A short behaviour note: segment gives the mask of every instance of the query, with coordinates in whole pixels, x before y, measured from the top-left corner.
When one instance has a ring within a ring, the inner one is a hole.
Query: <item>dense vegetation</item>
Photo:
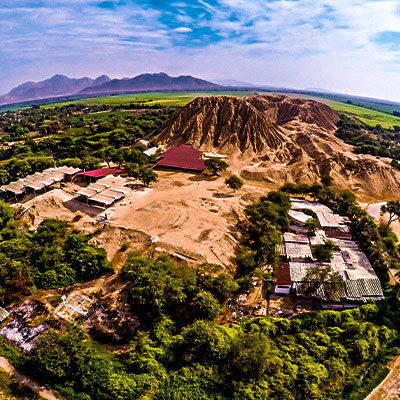
[[[387,129],[383,129],[379,124],[374,128],[364,125],[354,119],[342,114],[341,119],[338,124],[338,129],[336,133],[336,136],[345,142],[354,146],[354,152],[360,154],[369,154],[375,156],[392,158],[396,160],[400,160],[400,126],[395,126],[393,130]]]
[[[5,112],[0,114],[0,132],[4,132],[0,139],[0,159],[1,163],[0,172],[0,185],[56,165],[65,165],[87,169],[93,169],[98,168],[101,162],[114,163],[120,167],[124,164],[144,165],[155,160],[149,158],[143,154],[143,148],[131,148],[138,140],[160,128],[163,121],[169,116],[173,109],[162,108],[160,109],[137,111],[144,106],[133,104],[125,107],[130,108],[129,112],[119,112],[117,105],[110,109],[105,106],[89,106],[71,104],[60,108],[48,109],[37,107],[16,112]]]
[[[378,374],[398,343],[396,327],[400,321],[398,312],[393,312],[388,301],[380,305],[370,304],[354,310],[342,312],[325,311],[290,320],[263,318],[228,327],[220,326],[210,321],[201,320],[201,316],[189,325],[177,329],[174,319],[162,316],[147,320],[148,325],[137,331],[126,351],[118,355],[110,353],[106,348],[95,343],[76,326],[70,326],[65,335],[51,331],[44,335],[25,365],[34,367],[36,378],[54,385],[69,399],[169,399],[173,400],[202,399],[347,399],[363,398],[365,385]],[[143,302],[150,306],[152,300]]]
[[[69,286],[79,282],[85,282],[112,270],[105,250],[88,243],[90,236],[82,234],[71,227],[67,222],[54,219],[46,219],[39,226],[36,232],[26,229],[24,225],[14,218],[15,210],[1,201],[0,203],[0,305],[8,304],[24,295],[28,295],[41,288],[48,289]]]
[[[129,256],[120,276],[127,281],[130,305],[139,318],[140,326],[132,336],[129,345],[114,353],[112,347],[99,344],[76,325],[68,325],[63,332],[50,330],[42,336],[31,354],[21,359],[4,342],[0,347],[0,354],[6,354],[37,379],[54,387],[67,399],[91,400],[130,399],[279,399],[362,399],[371,384],[383,374],[385,362],[397,351],[400,317],[398,297],[386,286],[387,299],[379,304],[372,303],[351,311],[338,312],[326,311],[308,314],[289,320],[269,317],[242,321],[240,325],[221,326],[213,321],[228,298],[262,265],[276,263],[275,245],[280,241],[280,232],[288,227],[287,211],[291,202],[285,193],[278,191],[261,198],[259,202],[247,207],[243,246],[240,251],[243,263],[235,281],[217,265],[203,264],[196,269],[176,264],[164,256],[152,260],[135,253]],[[86,243],[88,238],[68,231],[68,225],[62,221],[45,220],[35,233],[28,231],[20,233],[12,216],[7,218],[9,208],[4,206],[1,249],[12,243],[14,258],[33,271],[46,264],[47,271],[54,271],[55,281],[42,279],[46,269],[32,275],[36,287],[66,285],[62,271],[68,266],[68,275],[74,273],[77,281],[88,279],[108,270],[103,258],[104,252]],[[399,258],[396,241],[389,227],[377,224],[361,211],[350,192],[335,193],[321,185],[286,185],[282,190],[289,193],[308,194],[352,218],[352,226],[364,243],[364,248],[384,282],[387,263],[397,262]],[[96,266],[82,276],[81,260],[77,255],[90,255],[83,264]],[[77,243],[85,248],[77,252]],[[20,249],[25,240],[30,245]]]

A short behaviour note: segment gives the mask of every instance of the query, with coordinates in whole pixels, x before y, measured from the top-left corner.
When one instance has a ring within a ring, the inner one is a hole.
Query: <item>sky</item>
[[[36,81],[48,78],[55,74],[64,74],[70,77],[95,76],[106,74],[113,78],[131,77],[144,72],[165,72],[174,76],[184,74],[214,81],[222,80],[234,80],[266,85],[301,89],[318,88],[351,94],[400,101],[400,0],[175,0],[107,0],[103,1],[65,0],[0,0],[0,95],[28,80]]]

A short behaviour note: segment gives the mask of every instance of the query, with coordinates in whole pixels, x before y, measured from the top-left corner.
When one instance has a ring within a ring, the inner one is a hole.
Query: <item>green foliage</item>
[[[381,207],[381,212],[380,210],[381,215],[388,213],[389,215],[388,225],[400,219],[400,201],[390,201]]]
[[[225,183],[228,187],[234,191],[234,192],[242,187],[244,183],[242,179],[235,175],[230,176],[232,177],[226,179],[225,182]]]
[[[306,221],[305,226],[307,229],[307,234],[310,238],[310,236],[315,236],[315,232],[321,227],[317,218],[311,218]]]
[[[225,171],[229,166],[224,160],[213,158],[205,160],[205,164],[206,166],[208,171],[213,175],[219,175],[219,173]]]
[[[128,175],[139,180],[147,187],[153,182],[157,182],[158,176],[154,170],[150,169],[143,165],[140,165],[136,163],[127,163],[126,166],[126,170],[128,171]]]
[[[390,316],[393,312],[372,303],[358,309],[340,313],[329,311],[309,314],[290,320],[264,318],[246,322],[239,326],[223,327],[208,321],[197,321],[185,328],[179,333],[174,333],[170,320],[162,319],[147,332],[142,330],[135,335],[126,356],[122,358],[110,353],[103,347],[96,345],[76,326],[70,326],[65,334],[57,334],[51,331],[40,339],[28,362],[38,378],[45,382],[56,382],[62,393],[70,393],[71,398],[104,400],[153,398],[158,399],[255,399],[259,398],[282,399],[352,399],[361,387],[373,381],[381,371],[380,367],[385,362],[396,337],[396,332],[376,322],[378,315]],[[84,392],[87,397],[81,397]]]
[[[330,261],[332,257],[335,246],[332,241],[327,241],[326,243],[314,246],[313,251],[314,255],[317,260],[321,262],[326,261]]]
[[[180,323],[186,323],[195,319],[214,319],[219,313],[221,305],[238,287],[229,275],[220,268],[209,264],[202,265],[197,272],[187,266],[177,265],[167,256],[161,256],[154,260],[132,253],[128,259],[123,269],[124,275],[130,284],[131,301],[140,314],[147,318],[148,316],[159,317],[163,314],[171,315],[179,319]]]
[[[0,303],[8,303],[16,299],[20,296],[29,294],[38,288],[48,289],[68,286],[80,282],[84,282],[96,278],[105,273],[113,270],[107,258],[105,250],[88,243],[89,237],[82,235],[78,232],[71,231],[71,227],[67,222],[54,219],[45,219],[39,226],[36,232],[24,231],[22,225],[13,219],[14,209],[0,201]]]
[[[265,197],[261,197],[259,202],[246,207],[245,212],[248,220],[246,226],[246,234],[242,245],[237,251],[236,258],[236,262],[238,266],[237,273],[237,278],[242,278],[251,276],[258,265],[269,264],[273,265],[277,263],[279,259],[276,251],[276,247],[281,241],[282,234],[289,226],[288,212],[291,206],[290,198],[280,190],[276,192],[271,192]]]

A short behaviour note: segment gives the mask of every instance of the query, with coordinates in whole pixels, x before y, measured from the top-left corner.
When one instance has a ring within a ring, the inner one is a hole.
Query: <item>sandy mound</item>
[[[287,139],[279,127],[264,115],[256,110],[251,104],[239,98],[224,96],[200,97],[195,99],[166,122],[158,138],[159,141],[177,145],[184,143],[190,143],[197,147],[210,148],[218,148],[225,151],[234,151],[238,149],[243,153],[247,151],[256,152],[263,152],[271,149],[278,150]]]
[[[308,124],[313,124],[328,131],[335,131],[338,122],[340,118],[338,114],[331,108],[327,105],[310,99],[292,98],[282,95],[265,95],[261,96],[256,96],[248,97],[244,99],[246,101],[264,114],[272,121],[279,125],[284,125],[295,120]]]
[[[400,172],[391,167],[388,160],[379,160],[371,156],[353,154],[352,147],[334,136],[339,115],[328,106],[313,100],[291,98],[281,95],[250,96],[244,99],[226,96],[199,97],[177,112],[165,123],[156,140],[168,145],[176,145],[187,143],[207,151],[213,150],[230,155],[229,164],[233,164],[240,160],[242,165],[234,172],[246,179],[278,185],[288,182],[301,183],[317,183],[322,175],[330,175],[337,187],[356,189],[367,195],[379,198],[388,195],[400,196]],[[349,164],[356,162],[356,168],[349,172]]]

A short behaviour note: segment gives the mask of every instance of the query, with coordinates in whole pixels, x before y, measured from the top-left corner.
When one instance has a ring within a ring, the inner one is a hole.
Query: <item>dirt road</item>
[[[34,382],[30,378],[20,374],[8,361],[6,358],[0,357],[0,369],[1,369],[8,373],[25,386],[32,390],[35,393],[41,395],[44,399],[51,400],[58,400],[52,392]]]
[[[388,365],[390,372],[380,385],[375,388],[364,400],[391,400],[400,399],[400,355]]]

